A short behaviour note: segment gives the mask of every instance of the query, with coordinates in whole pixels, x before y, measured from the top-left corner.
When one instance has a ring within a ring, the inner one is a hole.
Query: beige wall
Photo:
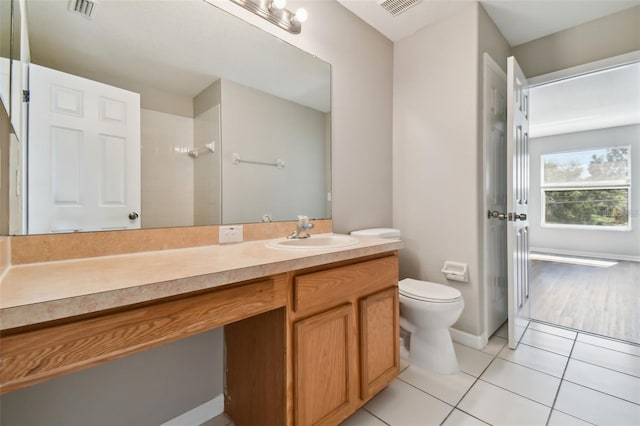
[[[527,77],[532,77],[615,56],[634,51],[640,50],[640,5],[614,14],[514,47],[513,53]]]
[[[143,228],[149,228],[173,226],[192,226],[194,218],[194,159],[187,154],[194,147],[194,119],[167,113],[141,109],[141,150],[145,154],[141,156],[141,224]]]
[[[4,426],[78,426],[82,425],[105,426],[158,425],[200,404],[222,393],[223,375],[222,361],[223,357],[222,327],[200,334],[75,373],[2,395],[0,417],[0,423]]]
[[[394,102],[393,203],[394,226],[401,230],[405,246],[401,253],[401,276],[448,284],[459,289],[465,299],[465,308],[456,327],[471,334],[480,334],[478,298],[480,281],[479,231],[475,219],[479,196],[476,188],[479,177],[478,166],[477,98],[478,88],[478,8],[476,4],[470,4],[459,13],[436,23],[396,43],[394,55]],[[470,282],[466,284],[448,282],[440,271],[446,259],[469,264]]]
[[[541,208],[530,209],[530,247],[542,251],[550,249],[577,255],[592,256],[596,253],[622,259],[640,259],[640,227],[636,225],[640,212],[640,173],[635,172],[640,161],[640,124],[631,125],[552,135],[544,137],[532,138],[530,142],[531,174],[530,205],[542,206],[540,185],[541,163],[541,155],[552,152],[572,151],[582,149],[622,146],[629,145],[631,162],[633,169],[631,175],[630,204],[632,229],[627,231],[594,229],[551,228],[541,225]]]
[[[259,222],[266,213],[275,221],[291,220],[294,214],[306,215],[311,218],[327,218],[325,201],[326,197],[325,180],[325,113],[228,80],[222,80],[222,223],[244,223]],[[233,164],[233,153],[238,153],[243,160],[273,163],[279,158],[285,162],[284,168],[243,163]]]
[[[292,35],[230,2],[213,2],[218,6],[302,49],[332,64],[332,187],[334,230],[340,233],[368,227],[392,225],[392,178],[390,157],[392,153],[392,71],[393,43],[366,24],[335,1],[290,1],[287,7],[292,10],[302,6],[309,12],[309,19],[303,26],[301,34]]]
[[[482,255],[481,251],[483,222],[480,214],[482,203],[482,91],[482,53],[486,51],[505,69],[509,46],[481,7],[474,2],[457,14],[434,24],[396,43],[394,57],[394,150],[393,154],[394,226],[401,230],[406,247],[401,252],[401,276],[427,280],[449,285],[460,290],[465,298],[465,308],[455,328],[474,335],[483,335],[484,329]],[[470,282],[465,284],[447,281],[440,271],[446,259],[469,264]]]
[[[205,150],[205,144],[214,143],[214,153],[204,150],[205,154],[194,159],[194,225],[209,225],[221,223],[221,155],[222,148],[221,137],[221,82],[219,79],[193,98],[194,112],[194,147]]]

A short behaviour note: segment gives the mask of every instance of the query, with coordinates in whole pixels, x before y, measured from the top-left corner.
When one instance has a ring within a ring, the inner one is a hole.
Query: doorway
[[[530,179],[530,227],[530,319],[634,343],[640,343],[640,62],[636,61],[551,80],[537,79],[539,83],[530,87],[531,116],[530,131],[531,174]]]

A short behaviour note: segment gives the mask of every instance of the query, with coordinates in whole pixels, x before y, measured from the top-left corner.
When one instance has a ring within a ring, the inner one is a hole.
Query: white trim
[[[449,328],[450,333],[453,341],[475,349],[480,350],[484,349],[487,345],[488,341],[487,337],[483,336],[479,336],[468,333],[458,330],[454,328]]]
[[[180,415],[161,424],[160,426],[198,426],[208,421],[224,412],[224,398],[222,393],[214,398]]]
[[[483,55],[483,63],[485,67],[488,67],[492,69],[502,77],[506,81],[507,76],[506,73],[494,59],[486,52],[484,52]]]
[[[600,60],[545,74],[527,79],[528,81],[529,87],[537,86],[592,72],[615,67],[640,61],[640,50]]]
[[[640,256],[627,255],[621,254],[606,253],[594,252],[586,252],[570,250],[556,249],[550,248],[530,247],[530,252],[554,254],[570,256],[583,257],[602,259],[620,260],[640,262]]]

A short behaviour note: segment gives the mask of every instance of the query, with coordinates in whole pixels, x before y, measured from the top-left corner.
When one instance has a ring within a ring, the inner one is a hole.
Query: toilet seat
[[[426,281],[422,281],[409,278],[399,281],[399,293],[404,296],[416,300],[434,303],[452,303],[462,300],[462,295],[460,291],[454,288],[439,284]]]

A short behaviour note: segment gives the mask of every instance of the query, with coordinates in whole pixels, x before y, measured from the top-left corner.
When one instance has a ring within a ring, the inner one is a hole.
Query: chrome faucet
[[[309,218],[306,216],[298,215],[298,223],[295,231],[286,237],[289,239],[300,239],[309,238],[311,235],[307,232],[314,227],[313,223],[309,222]]]

